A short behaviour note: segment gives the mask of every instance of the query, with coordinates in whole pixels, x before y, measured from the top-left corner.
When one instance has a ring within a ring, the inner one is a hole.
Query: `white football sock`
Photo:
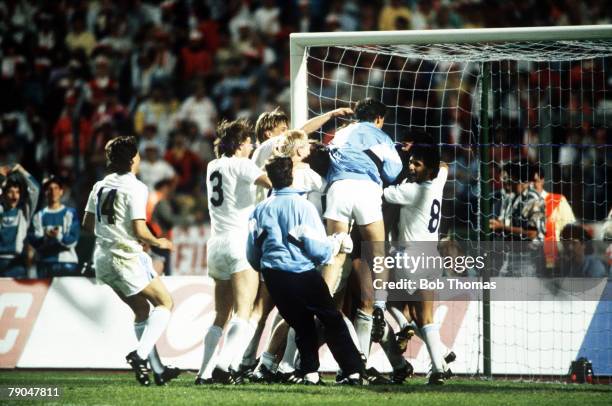
[[[155,373],[159,374],[163,373],[165,367],[164,366],[155,347],[154,346],[148,358],[151,367]],[[137,339],[140,340],[141,337],[146,325],[147,320],[138,323],[134,323],[134,328]]]
[[[355,324],[355,329],[358,339],[359,343],[359,347],[361,351],[367,360],[369,356],[371,340],[372,322],[372,316],[367,314],[361,310],[359,308],[356,313]]]
[[[421,330],[432,362],[433,372],[444,372],[443,363],[443,357],[445,348],[441,341],[439,332],[440,326],[436,324],[430,324],[423,326]]]
[[[158,306],[150,313],[143,331],[136,351],[139,357],[143,359],[147,359],[153,349],[155,344],[159,339],[165,330],[169,322],[171,314],[170,310],[164,307]]]
[[[284,352],[283,357],[279,365],[278,370],[283,373],[289,373],[294,371],[295,356],[297,351],[297,347],[295,341],[295,330],[291,327],[288,332],[285,351]]]
[[[238,359],[237,363],[239,364],[246,348],[253,335],[254,331],[248,321],[234,316],[229,322],[224,340],[224,343],[218,358],[217,367],[224,371],[228,371],[233,362],[235,365],[234,359]]]
[[[258,325],[252,321],[248,321],[246,327],[241,329],[241,334],[245,337],[240,337],[240,341],[238,344],[238,349],[236,353],[232,359],[230,366],[234,371],[238,371],[241,363],[244,357],[244,351],[252,339]]]
[[[205,336],[204,341],[204,347],[203,358],[202,362],[201,367],[198,373],[198,377],[202,377],[206,379],[211,377],[212,369],[212,363],[210,362],[216,350],[218,344],[222,336],[223,331],[222,328],[214,325],[212,325],[208,330]]]
[[[262,328],[258,328],[258,322],[252,319],[249,322],[250,324],[255,326],[255,331],[253,336],[243,356],[242,360],[242,364],[250,366],[255,364],[257,356],[257,352],[259,345],[264,330],[265,324]]]
[[[409,323],[401,310],[394,306],[390,306],[387,310],[392,316],[396,321],[401,329],[402,329],[409,324]]]
[[[276,371],[277,367],[276,359],[274,355],[267,352],[263,352],[260,358],[260,364],[266,366],[266,367],[269,371],[274,372]]]
[[[376,300],[374,303],[374,307],[377,307],[383,309],[381,310],[386,310],[386,301],[384,300]]]

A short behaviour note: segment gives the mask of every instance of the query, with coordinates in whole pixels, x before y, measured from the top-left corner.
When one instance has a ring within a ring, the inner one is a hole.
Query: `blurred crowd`
[[[449,0],[420,1],[414,0],[208,0],[126,1],[8,0],[0,2],[0,167],[11,168],[20,163],[39,182],[53,175],[62,187],[61,201],[82,214],[90,186],[105,174],[103,145],[118,134],[136,134],[140,140],[142,180],[167,203],[168,218],[188,219],[191,224],[207,221],[204,179],[207,162],[214,158],[212,145],[218,120],[245,117],[253,121],[263,112],[279,106],[289,112],[289,33],[294,32],[535,26],[578,24],[602,24],[612,22],[612,11],[603,0],[576,1],[528,0],[521,1]],[[556,159],[571,166],[585,159],[604,163],[603,170],[585,171],[585,184],[602,185],[601,173],[608,174],[610,148],[588,150],[574,145],[589,143],[610,144],[610,130],[585,131],[580,128],[553,141],[570,145],[555,149]],[[454,149],[455,179],[475,180],[472,172],[479,164],[467,151]],[[592,196],[576,195],[585,200],[599,202],[590,220],[600,220],[606,216],[606,186],[586,189]],[[492,136],[501,143],[529,140],[530,132],[513,135],[499,131]],[[513,160],[512,154],[529,155],[529,148],[507,152],[502,147],[492,152],[492,160]],[[459,108],[457,116],[446,118],[455,123],[441,128],[470,128]],[[467,207],[476,188],[457,186]],[[440,135],[444,142],[475,142],[456,138],[451,132]],[[592,100],[600,102],[606,93],[602,91]],[[553,176],[574,176],[573,172]]]

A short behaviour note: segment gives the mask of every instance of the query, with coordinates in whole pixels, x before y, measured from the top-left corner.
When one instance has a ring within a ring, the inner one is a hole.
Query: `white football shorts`
[[[122,256],[113,254],[101,247],[97,246],[94,252],[94,263],[96,278],[127,297],[135,295],[144,289],[157,275],[154,269],[151,257],[146,252],[135,253],[130,255]]]
[[[246,256],[246,237],[214,236],[207,241],[207,259],[208,273],[211,278],[218,280],[229,280],[232,274],[251,268]]]
[[[323,217],[330,220],[341,221],[349,225],[351,218],[354,218],[357,225],[367,225],[383,219],[382,212],[382,188],[374,182],[369,180],[362,180],[347,179],[333,182],[327,193],[326,202],[327,207]]]

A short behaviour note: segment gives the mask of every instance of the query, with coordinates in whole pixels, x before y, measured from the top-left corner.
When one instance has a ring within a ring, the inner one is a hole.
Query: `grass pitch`
[[[440,387],[427,387],[423,377],[412,378],[400,386],[383,386],[341,387],[332,385],[332,377],[324,378],[329,384],[325,387],[247,384],[238,386],[193,386],[195,374],[186,372],[166,387],[139,387],[131,372],[74,371],[39,371],[14,370],[0,372],[0,386],[12,386],[59,387],[63,392],[60,398],[47,398],[43,400],[14,400],[1,399],[0,404],[17,404],[128,405],[243,405],[338,405],[342,404],[359,405],[442,405],[446,406],[463,405],[582,405],[612,405],[612,385],[573,385],[553,383],[527,383],[504,381],[483,381],[475,379],[453,379]]]

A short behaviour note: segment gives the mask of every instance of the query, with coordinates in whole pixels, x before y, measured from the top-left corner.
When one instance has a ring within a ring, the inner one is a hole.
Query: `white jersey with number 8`
[[[213,236],[232,234],[242,235],[246,238],[248,231],[248,220],[255,203],[255,180],[263,174],[262,170],[248,158],[223,156],[210,162],[207,168],[207,177],[206,182],[209,212],[211,219],[211,230]]]
[[[384,189],[384,197],[387,202],[401,205],[400,213],[399,232],[398,238],[400,242],[409,242],[438,241],[438,235],[439,227],[442,216],[442,202],[443,190],[448,174],[448,169],[444,167],[439,169],[438,176],[433,180],[420,183],[405,182],[399,185],[391,186]]]

